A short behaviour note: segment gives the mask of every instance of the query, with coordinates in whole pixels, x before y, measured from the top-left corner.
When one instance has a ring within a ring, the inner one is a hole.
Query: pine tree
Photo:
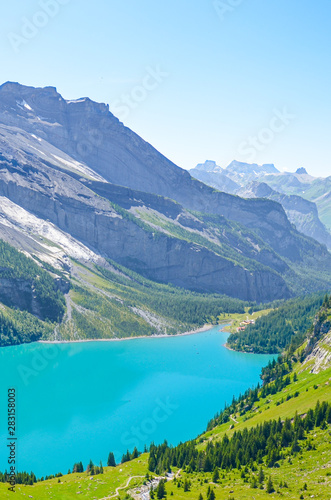
[[[190,491],[190,489],[191,483],[186,479],[185,478],[184,484],[184,488],[183,486],[184,492],[186,492]]]
[[[156,466],[156,461],[153,455],[151,453],[150,455],[148,464],[148,468],[151,472],[155,472]]]
[[[90,464],[88,464],[86,472],[91,474],[92,476],[94,473],[94,465],[91,459],[89,463]]]
[[[295,437],[295,438],[292,445],[291,449],[291,453],[294,454],[299,452],[301,448],[300,447],[297,440],[297,437]]]
[[[108,458],[107,465],[110,467],[116,467],[116,463],[115,461],[114,454],[111,452],[110,451]]]
[[[253,476],[251,483],[251,488],[256,489],[257,487],[257,481],[255,476]]]
[[[217,467],[216,466],[213,472],[212,479],[212,481],[215,483],[217,483],[219,479],[219,471]]]
[[[271,494],[272,493],[275,491],[273,485],[270,475],[268,480],[267,487],[267,493]]]
[[[156,490],[157,495],[157,499],[161,500],[162,499],[165,497],[166,493],[165,487],[165,483],[163,479],[162,478]]]
[[[207,500],[215,500],[215,493],[213,489],[209,489],[209,493],[207,493]]]
[[[126,462],[130,461],[130,454],[128,450],[127,449],[127,453],[125,454],[123,454],[121,462],[122,464]]]

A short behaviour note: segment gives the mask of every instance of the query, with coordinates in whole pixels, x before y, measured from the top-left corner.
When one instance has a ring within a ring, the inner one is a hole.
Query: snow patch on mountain
[[[67,168],[75,170],[97,181],[105,182],[105,179],[101,176],[97,174],[91,169],[85,165],[74,160],[69,160],[55,154],[51,153],[52,157],[54,158],[67,167]]]
[[[37,217],[11,201],[8,198],[0,196],[0,223],[5,226],[17,229],[35,239],[37,238],[38,244],[45,248],[45,254],[53,256],[53,260],[63,260],[63,252],[73,258],[93,262],[100,262],[100,257],[87,247],[78,241],[70,235],[59,229],[52,223],[41,219]]]
[[[28,103],[24,100],[20,101],[22,102],[16,101],[18,107],[23,110],[23,108],[24,108],[30,111],[34,111],[33,110]]]

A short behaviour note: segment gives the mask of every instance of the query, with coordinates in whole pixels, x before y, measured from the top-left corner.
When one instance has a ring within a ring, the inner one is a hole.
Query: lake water
[[[7,466],[7,388],[15,387],[17,395],[17,470],[34,471],[37,476],[59,472],[66,473],[73,463],[82,460],[85,468],[91,458],[96,465],[102,460],[105,465],[109,451],[113,451],[118,461],[128,447],[131,451],[135,445],[142,451],[144,446],[152,441],[159,443],[166,439],[173,445],[195,437],[206,429],[208,421],[235,395],[258,383],[261,368],[267,364],[271,356],[246,354],[229,351],[224,347],[228,334],[221,331],[219,326],[203,333],[179,337],[140,339],[121,342],[96,342],[52,345],[44,344],[33,344],[0,349],[0,470],[4,471]]]

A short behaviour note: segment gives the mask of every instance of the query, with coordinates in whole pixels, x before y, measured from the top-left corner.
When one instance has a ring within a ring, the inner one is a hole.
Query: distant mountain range
[[[164,318],[155,318],[157,307],[150,311],[148,300],[137,308],[138,291],[128,299],[128,290],[146,286],[143,280],[149,280],[150,300],[155,299],[154,287],[163,284],[178,288],[166,289],[169,294],[180,288],[193,293],[221,294],[247,301],[270,301],[329,287],[331,283],[331,255],[323,245],[299,232],[289,220],[278,199],[246,199],[220,191],[243,189],[238,180],[248,174],[263,180],[267,174],[277,179],[279,175],[273,166],[256,167],[253,175],[248,167],[234,162],[226,171],[206,166],[191,173],[217,176],[221,180],[211,187],[205,178],[202,183],[174,164],[119,121],[104,104],[96,103],[87,98],[67,102],[53,87],[40,88],[26,87],[13,82],[0,86],[0,238],[22,251],[52,275],[64,273],[71,284],[71,291],[65,291],[68,317],[79,316],[81,323],[92,316],[96,322],[99,313],[108,309],[100,303],[106,299],[118,310],[118,324],[124,325],[126,314],[131,321],[144,322],[157,331]],[[222,190],[222,181],[229,187]]]
[[[279,202],[284,208],[289,219],[300,232],[317,240],[331,249],[331,176],[325,179],[312,177],[304,168],[300,168],[294,173],[278,171],[273,164],[266,164],[262,165],[250,164],[234,161],[224,170],[213,161],[207,161],[203,164],[198,164],[195,168],[190,170],[191,175],[197,179],[219,190],[246,198],[265,198]]]

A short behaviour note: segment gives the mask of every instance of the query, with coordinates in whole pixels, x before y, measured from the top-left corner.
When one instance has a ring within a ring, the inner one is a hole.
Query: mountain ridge
[[[310,176],[303,167],[297,169],[296,173],[286,172],[280,172],[272,165],[257,165],[234,161],[224,169],[216,165],[216,162],[208,161],[190,170],[193,176],[211,186],[242,197],[257,198],[262,197],[279,202],[283,207],[289,219],[297,228],[302,233],[313,238],[331,249],[331,233],[325,225],[325,221],[330,229],[328,222],[328,214],[331,210],[331,203],[328,204],[328,195],[327,186],[323,189],[320,184],[324,180]],[[315,184],[323,194],[319,196],[307,194],[313,192]]]

